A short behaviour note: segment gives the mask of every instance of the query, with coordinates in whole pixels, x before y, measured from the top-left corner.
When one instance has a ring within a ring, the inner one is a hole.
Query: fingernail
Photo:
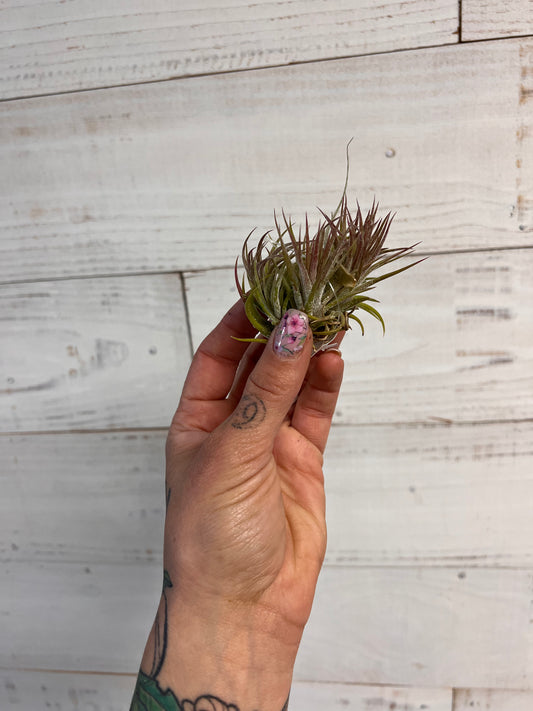
[[[296,309],[289,309],[282,317],[275,330],[273,345],[274,350],[280,357],[293,357],[299,353],[304,348],[308,330],[308,319],[306,314]]]

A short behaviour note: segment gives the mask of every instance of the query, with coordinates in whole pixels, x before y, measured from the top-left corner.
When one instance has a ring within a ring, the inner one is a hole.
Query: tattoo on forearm
[[[167,608],[167,601],[166,592],[167,588],[173,587],[168,571],[164,570],[164,575],[162,595],[159,608],[157,612],[154,627],[154,652],[150,676],[155,679],[158,675],[163,664],[166,652],[168,633]]]
[[[240,711],[239,707],[235,704],[222,701],[219,697],[209,694],[198,697],[195,701],[184,699],[180,702],[173,692],[169,689],[163,692],[157,681],[149,677],[141,671],[138,676],[130,711]],[[288,711],[288,698],[281,710]]]
[[[264,402],[254,395],[244,395],[241,400],[234,413],[231,422],[232,427],[239,429],[245,429],[255,427],[263,421],[266,415],[266,408]]]
[[[199,697],[194,701],[182,698],[181,703],[171,689],[162,690],[157,679],[164,662],[167,649],[168,631],[168,620],[167,589],[174,587],[167,569],[164,574],[162,595],[154,626],[154,651],[150,674],[139,671],[131,704],[130,711],[240,711],[239,707],[232,703],[226,703],[216,696],[208,694]],[[288,697],[281,711],[288,711]],[[170,495],[170,488],[167,494],[167,502]]]

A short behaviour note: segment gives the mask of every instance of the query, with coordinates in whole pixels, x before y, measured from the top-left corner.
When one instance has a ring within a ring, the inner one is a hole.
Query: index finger
[[[194,356],[183,388],[182,399],[190,403],[196,401],[200,402],[221,400],[225,399],[232,385],[238,365],[249,344],[245,342],[235,340],[235,338],[253,338],[257,330],[250,324],[244,310],[244,303],[240,299],[229,310],[218,324],[201,343]]]

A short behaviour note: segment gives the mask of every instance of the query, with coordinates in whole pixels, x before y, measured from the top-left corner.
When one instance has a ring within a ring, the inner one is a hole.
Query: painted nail
[[[274,351],[281,357],[293,357],[299,353],[303,348],[306,340],[308,329],[308,319],[306,314],[295,309],[289,309],[283,316],[276,327],[273,344]]]

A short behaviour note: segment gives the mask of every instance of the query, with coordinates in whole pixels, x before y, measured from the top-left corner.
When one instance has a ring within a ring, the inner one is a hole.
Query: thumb
[[[306,374],[311,356],[312,340],[307,315],[295,309],[289,309],[283,316],[270,337],[261,357],[250,374],[245,385],[241,399],[227,423],[232,432],[226,431],[226,435],[234,441],[241,439],[246,442],[246,449],[269,450],[280,427],[298,394]]]

